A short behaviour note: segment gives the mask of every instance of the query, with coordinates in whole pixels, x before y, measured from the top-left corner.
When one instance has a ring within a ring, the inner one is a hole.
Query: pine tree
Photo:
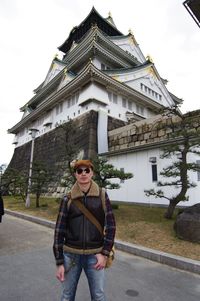
[[[110,163],[108,163],[108,159],[104,158],[106,157],[97,156],[93,161],[94,165],[94,179],[98,184],[100,187],[104,187],[110,189],[118,189],[120,188],[120,184],[116,183],[110,181],[110,179],[117,179],[124,180],[129,179],[133,177],[133,174],[131,173],[126,173],[122,170],[120,170],[116,168]]]
[[[172,132],[169,137],[171,142],[168,146],[163,149],[163,153],[161,156],[162,159],[167,158],[175,158],[175,161],[171,160],[171,164],[163,169],[160,173],[162,177],[168,179],[165,181],[159,181],[157,184],[158,187],[162,187],[166,186],[170,187],[174,186],[178,190],[177,194],[173,196],[169,196],[165,194],[162,189],[154,190],[156,189],[145,190],[146,196],[153,196],[157,198],[163,198],[168,200],[169,204],[166,212],[165,213],[165,218],[171,219],[173,215],[176,205],[182,201],[186,201],[190,198],[187,194],[188,189],[196,186],[196,184],[190,181],[188,173],[191,171],[200,171],[200,165],[194,162],[190,162],[188,155],[191,153],[196,155],[200,155],[200,110],[187,113],[182,115],[176,106],[167,110],[167,115],[175,116],[174,121],[170,126],[172,130]]]
[[[19,172],[18,170],[11,168],[7,170],[6,170],[2,177],[1,182],[1,190],[6,194],[11,194],[16,197],[19,196],[25,203],[26,194],[27,190],[27,186],[28,178],[26,173],[22,171],[23,172]]]
[[[35,193],[36,197],[36,208],[38,208],[40,206],[40,202],[39,204],[41,194],[47,192],[48,190],[48,185],[52,178],[52,172],[47,168],[43,162],[35,161],[33,164],[32,170],[33,172],[32,176],[31,191],[33,193]]]

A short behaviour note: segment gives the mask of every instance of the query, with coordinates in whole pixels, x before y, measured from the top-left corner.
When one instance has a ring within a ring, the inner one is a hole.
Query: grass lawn
[[[119,203],[119,208],[114,210],[117,226],[117,233],[116,238],[125,241],[162,251],[171,253],[200,261],[200,244],[184,241],[177,238],[173,229],[174,220],[166,220],[163,216],[165,208],[154,207],[150,207],[139,205]],[[54,221],[56,221],[59,205],[59,201],[54,198],[41,198],[39,208],[35,208],[35,198],[31,199],[31,208],[25,208],[24,202],[18,199],[14,199],[13,197],[3,197],[5,208],[15,211],[19,211],[31,215],[33,215]]]

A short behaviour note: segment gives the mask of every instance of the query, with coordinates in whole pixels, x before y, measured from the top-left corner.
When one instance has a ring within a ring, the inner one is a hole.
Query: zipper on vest
[[[86,228],[85,230],[86,226],[86,218],[84,214],[83,215],[83,250],[87,249],[86,248]],[[85,208],[86,206],[86,196],[84,193],[84,200],[83,198]]]

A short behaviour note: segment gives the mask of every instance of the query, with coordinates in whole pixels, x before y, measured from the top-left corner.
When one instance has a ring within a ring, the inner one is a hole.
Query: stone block
[[[153,138],[157,137],[158,135],[157,130],[153,130],[151,133],[150,137]]]
[[[161,137],[166,135],[166,134],[165,130],[162,129],[158,131],[158,137]]]
[[[128,147],[134,147],[135,146],[135,142],[130,142],[128,145]]]
[[[130,135],[134,135],[138,132],[137,131],[136,127],[132,128],[130,131]]]
[[[128,132],[127,131],[123,131],[121,135],[122,139],[123,138],[128,136]]]
[[[131,141],[136,142],[138,139],[138,135],[135,135],[131,136]]]
[[[144,134],[139,134],[138,137],[138,141],[143,141],[144,139]]]
[[[143,129],[141,125],[137,130],[138,135],[139,134],[142,134],[143,133]]]
[[[124,143],[124,138],[120,138],[122,139],[119,139],[119,145],[125,144]]]
[[[169,134],[173,132],[173,130],[171,128],[167,127],[165,131],[166,131],[166,134]]]
[[[144,134],[144,140],[148,140],[151,134],[152,133],[148,132]]]
[[[123,150],[127,148],[127,144],[124,144],[120,145],[120,150]]]

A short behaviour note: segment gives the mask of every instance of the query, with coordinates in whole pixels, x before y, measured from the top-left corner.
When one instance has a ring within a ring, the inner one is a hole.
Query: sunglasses
[[[91,173],[90,172],[90,168],[78,168],[76,171],[76,173],[80,175],[81,174],[84,172],[87,174]]]

